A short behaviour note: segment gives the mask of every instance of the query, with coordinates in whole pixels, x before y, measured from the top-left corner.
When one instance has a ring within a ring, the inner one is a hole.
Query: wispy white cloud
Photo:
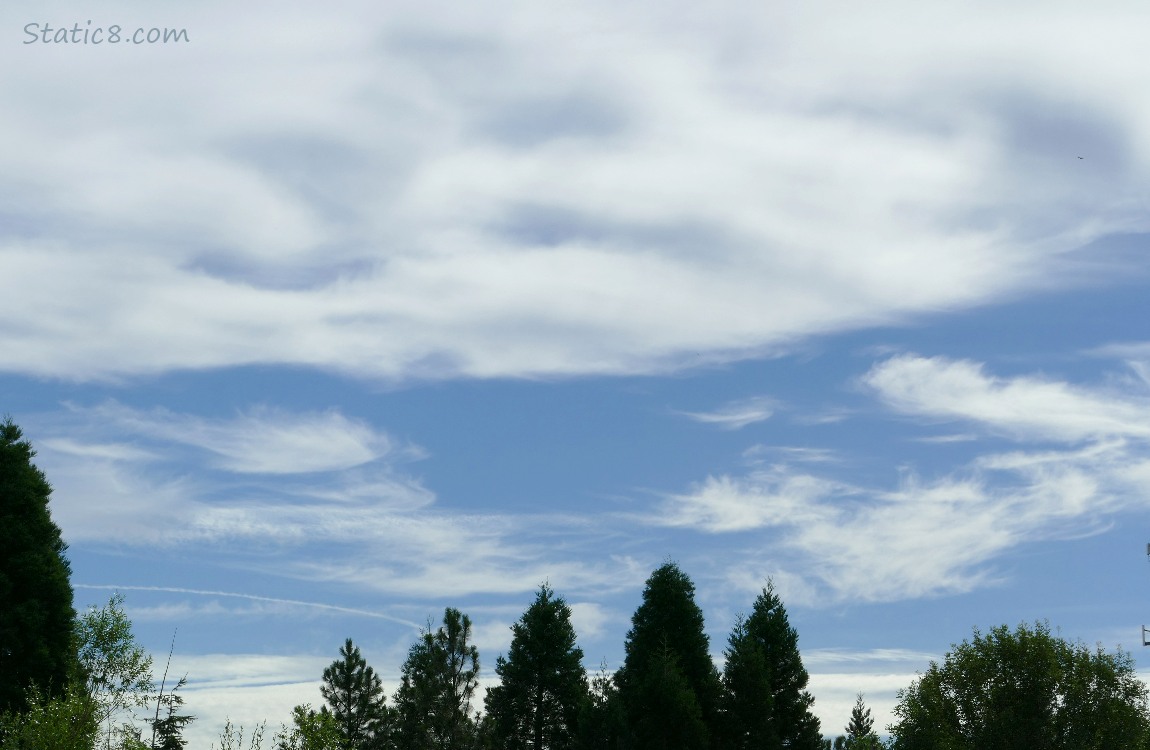
[[[90,590],[133,591],[159,592],[187,594],[203,597],[240,599],[248,601],[280,605],[293,608],[299,608],[389,620],[416,628],[421,626],[417,623],[382,612],[341,606],[318,602],[312,602],[235,592],[195,589],[178,587],[74,583],[73,588]]]
[[[969,421],[1016,438],[1073,442],[1108,437],[1150,438],[1150,393],[1111,393],[1074,386],[1064,382],[1036,377],[999,378],[986,375],[981,365],[970,361],[904,355],[889,359],[875,366],[862,380],[887,404],[902,413],[926,418]]]
[[[255,407],[230,419],[209,419],[157,409],[147,413],[110,402],[86,411],[94,418],[106,420],[135,435],[194,447],[213,453],[220,468],[239,473],[293,474],[347,469],[377,460],[393,451],[392,443],[386,434],[374,430],[361,421],[350,419],[335,410],[319,413],[293,413],[269,407]]]
[[[773,399],[765,397],[756,397],[742,400],[730,402],[711,412],[678,412],[698,422],[716,425],[724,429],[736,430],[751,424],[765,420],[771,417],[774,412],[775,406]]]
[[[999,580],[992,563],[1011,549],[1043,539],[1067,539],[1104,531],[1118,512],[1145,507],[1150,484],[1149,402],[1142,391],[1103,390],[1035,377],[993,378],[979,364],[908,356],[895,357],[875,366],[864,380],[882,400],[901,413],[930,419],[951,418],[1028,443],[1017,451],[986,454],[931,480],[906,472],[895,489],[842,483],[782,464],[740,475],[711,477],[686,493],[666,497],[648,523],[696,529],[708,533],[754,532],[776,536],[769,559],[760,551],[749,551],[756,570],[802,570],[800,576],[834,599],[890,600],[965,591]],[[811,597],[812,590],[799,583],[792,586],[804,602]],[[1033,447],[1034,442],[1062,444],[1062,448]]]

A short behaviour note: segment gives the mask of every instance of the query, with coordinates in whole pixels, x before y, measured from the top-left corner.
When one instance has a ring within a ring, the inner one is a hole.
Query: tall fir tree
[[[844,750],[880,750],[881,746],[880,739],[873,729],[873,717],[870,709],[866,707],[863,694],[859,693],[856,697],[856,702],[845,730]]]
[[[358,648],[349,637],[340,651],[341,658],[336,660],[324,671],[321,693],[327,704],[321,711],[332,714],[339,729],[341,750],[381,750],[387,746],[390,724],[390,717],[380,679],[363,657]]]
[[[668,562],[653,572],[647,581],[641,604],[633,615],[632,626],[626,637],[624,665],[615,676],[629,729],[627,741],[635,750],[660,750],[664,747],[687,748],[706,747],[718,740],[720,681],[709,652],[709,640],[705,632],[703,613],[694,601],[694,584],[675,563]],[[648,733],[648,721],[657,720],[693,727],[696,711],[702,732],[684,731],[668,746]],[[661,689],[655,682],[660,677],[672,681]],[[670,715],[657,716],[656,711],[671,711]]]
[[[725,746],[738,750],[818,750],[822,745],[819,721],[810,710],[814,699],[806,689],[809,679],[799,654],[797,633],[790,625],[785,609],[769,581],[755,602],[750,616],[737,622],[729,639],[724,673],[726,728]]]
[[[507,658],[498,657],[495,669],[501,683],[489,689],[486,698],[488,738],[499,750],[570,750],[576,741],[579,712],[588,696],[586,673],[582,664],[583,652],[576,644],[576,633],[571,623],[571,608],[545,584],[540,589],[535,600],[512,628],[513,635]]]
[[[432,634],[430,625],[410,650],[402,669],[401,683],[394,697],[395,708],[394,740],[397,750],[468,750],[477,744],[477,726],[471,711],[471,702],[478,683],[479,657],[477,648],[471,642],[471,620],[455,608],[446,608],[442,625]]]
[[[27,690],[34,685],[42,694],[61,695],[75,670],[73,593],[70,582],[70,566],[65,556],[66,546],[48,508],[51,488],[45,476],[32,462],[35,452],[10,418],[0,425],[0,603],[0,712],[25,710]]]

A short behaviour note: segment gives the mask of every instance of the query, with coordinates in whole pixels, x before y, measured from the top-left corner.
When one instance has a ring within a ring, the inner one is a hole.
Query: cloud
[[[223,565],[308,581],[331,582],[423,600],[477,593],[517,593],[533,591],[544,579],[569,594],[618,590],[642,582],[640,567],[630,556],[588,555],[600,546],[608,520],[574,514],[511,515],[458,508],[439,503],[435,493],[404,472],[403,465],[420,451],[396,445],[383,431],[335,412],[297,413],[260,407],[230,419],[212,419],[162,410],[142,411],[111,403],[95,408],[71,408],[47,419],[50,433],[76,436],[45,439],[40,461],[54,483],[53,515],[68,542],[99,546],[208,550]],[[188,590],[184,593],[243,598],[268,605],[322,608],[319,604],[225,592]]]
[[[766,420],[772,416],[774,409],[774,401],[765,397],[756,397],[743,400],[730,402],[714,412],[679,412],[693,420],[707,424],[714,424],[724,429],[736,430],[754,423]]]
[[[712,14],[648,3],[625,7],[600,1],[540,11],[505,4],[464,15],[438,1],[376,8],[356,2],[333,14],[308,7],[278,12],[272,35],[264,11],[208,2],[162,14],[156,24],[188,26],[193,43],[153,50],[166,64],[139,66],[115,50],[89,48],[81,68],[65,64],[54,49],[15,45],[0,51],[0,64],[21,65],[27,75],[0,83],[0,98],[22,104],[0,113],[0,192],[7,206],[0,238],[0,369],[79,381],[256,364],[313,367],[374,379],[553,376],[655,372],[784,350],[801,338],[977,304],[1035,285],[1066,282],[1077,250],[1106,234],[1150,229],[1138,199],[1150,109],[1128,95],[1146,75],[1141,38],[1148,11],[1133,4],[1101,16],[1069,7],[1036,16],[1010,8],[950,9],[928,15],[910,2],[845,9],[818,2],[786,15],[727,3]],[[247,464],[252,471],[283,469],[272,459]]]
[[[150,412],[143,412],[110,402],[90,410],[91,417],[110,421],[121,429],[137,435],[198,448],[214,454],[217,465],[226,471],[242,473],[283,474],[310,473],[346,469],[374,461],[391,453],[393,448],[387,435],[374,430],[361,421],[349,419],[335,410],[319,413],[292,413],[264,406],[254,408],[231,419],[209,419],[157,409]]]
[[[961,420],[1024,443],[1018,450],[983,454],[943,475],[925,479],[907,470],[894,488],[849,484],[781,463],[736,476],[711,477],[681,494],[665,496],[647,524],[687,528],[703,533],[753,535],[754,545],[745,548],[748,571],[776,570],[788,576],[789,586],[802,601],[885,601],[967,591],[1001,580],[992,563],[1010,550],[1042,539],[1069,539],[1105,531],[1121,512],[1144,508],[1150,485],[1150,448],[1147,444],[1148,402],[1143,389],[1104,390],[1031,376],[1003,379],[986,375],[981,364],[904,355],[886,360],[872,368],[863,381],[893,410],[929,420]],[[760,584],[745,577],[729,581],[743,588]]]
[[[981,365],[969,361],[904,355],[889,359],[873,367],[863,380],[889,407],[906,414],[936,419],[969,421],[1014,438],[1075,442],[1110,437],[1150,438],[1150,396],[1146,393],[1108,393],[1036,377],[999,378],[986,375]]]

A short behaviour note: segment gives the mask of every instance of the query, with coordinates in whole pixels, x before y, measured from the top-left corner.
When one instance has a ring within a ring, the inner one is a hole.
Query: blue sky
[[[885,726],[898,689],[974,628],[1046,619],[1069,638],[1139,650],[1150,578],[1145,556],[1150,485],[1150,276],[1147,272],[1150,129],[1143,34],[1150,12],[1139,4],[842,3],[428,3],[249,4],[15,3],[0,12],[0,404],[34,441],[70,551],[78,606],[122,590],[141,641],[159,656],[176,634],[173,670],[186,672],[196,740],[206,746],[225,721],[281,723],[296,702],[318,702],[319,675],[350,635],[391,687],[417,629],[453,605],[472,615],[486,676],[542,581],[570,601],[589,668],[616,665],[647,574],[670,557],[695,580],[717,660],[733,622],[770,576],[788,604],[827,734],[840,731],[860,690]],[[152,45],[31,42],[44,27],[186,28],[188,42]]]

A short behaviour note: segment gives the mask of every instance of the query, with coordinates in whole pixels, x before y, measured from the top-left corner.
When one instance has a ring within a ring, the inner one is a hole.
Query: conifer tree
[[[489,724],[489,737],[497,747],[510,750],[565,750],[572,747],[576,738],[579,712],[588,694],[586,673],[582,665],[583,652],[576,644],[576,634],[570,620],[572,609],[545,584],[540,588],[535,600],[512,628],[513,636],[507,658],[498,657],[495,669],[501,683],[487,691],[486,712]]]
[[[332,715],[339,728],[342,750],[372,750],[385,747],[389,728],[389,714],[380,680],[349,637],[339,651],[342,658],[333,662],[324,672],[321,693],[327,704],[321,710]]]
[[[873,717],[870,709],[865,706],[863,693],[859,693],[856,697],[856,703],[852,710],[846,730],[844,745],[845,750],[879,750],[881,746],[879,737],[873,730]]]
[[[454,608],[446,608],[442,625],[433,633],[429,627],[411,648],[402,670],[401,684],[394,697],[395,709],[394,741],[398,750],[467,750],[477,743],[477,727],[471,712],[471,701],[478,683],[479,657],[476,647],[471,644],[471,619]]]
[[[730,636],[724,673],[726,721],[729,746],[736,749],[751,748],[758,750],[818,750],[822,745],[819,720],[809,711],[814,699],[806,689],[809,677],[802,663],[797,644],[797,632],[790,626],[786,611],[769,581],[755,602],[750,616],[739,620]]]
[[[47,696],[62,695],[75,668],[73,603],[69,564],[65,556],[66,547],[59,529],[53,521],[48,506],[51,488],[45,476],[32,462],[35,452],[14,423],[8,418],[0,427],[0,713],[9,710],[20,712],[27,706],[26,693],[33,686]]]
[[[663,748],[659,740],[646,733],[646,722],[656,718],[662,721],[693,726],[692,719],[696,711],[703,730],[702,738],[693,731],[683,733],[669,747],[705,747],[717,737],[720,681],[709,652],[709,640],[705,632],[703,614],[694,600],[694,585],[676,564],[669,562],[654,571],[647,581],[642,602],[633,616],[632,625],[625,642],[626,658],[616,677],[629,731],[629,741],[636,750]],[[653,678],[660,675],[672,681],[666,688],[674,691],[675,699],[654,691]],[[674,715],[655,716],[656,705]]]

